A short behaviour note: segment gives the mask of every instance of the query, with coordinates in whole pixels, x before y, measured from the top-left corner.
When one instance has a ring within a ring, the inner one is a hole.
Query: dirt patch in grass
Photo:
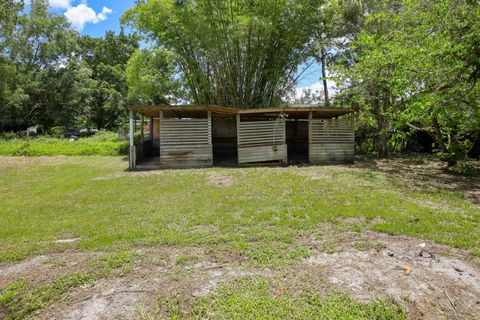
[[[228,187],[233,185],[233,179],[229,176],[214,172],[210,172],[208,175],[208,182],[213,185],[221,187]]]
[[[310,256],[292,263],[271,268],[257,267],[251,263],[247,263],[232,251],[211,247],[162,246],[137,248],[134,264],[125,273],[108,275],[90,283],[71,289],[57,301],[33,314],[36,319],[65,319],[136,318],[143,314],[163,317],[173,302],[178,303],[182,314],[188,317],[191,310],[191,302],[214,294],[222,286],[238,279],[266,277],[271,280],[273,294],[304,292],[308,288],[322,297],[339,292],[347,293],[355,299],[366,302],[376,299],[389,299],[403,306],[412,319],[432,319],[451,318],[480,319],[480,258],[469,256],[466,252],[417,239],[401,236],[392,236],[370,232],[362,233],[327,233],[322,239],[309,238],[301,239],[296,243],[308,248]],[[0,287],[5,288],[16,281],[26,280],[35,285],[52,281],[62,275],[93,267],[91,261],[101,258],[106,253],[90,253],[66,252],[36,257],[19,263],[0,266]],[[411,268],[411,272],[406,275],[405,264]],[[327,243],[330,250],[325,250]]]
[[[318,180],[329,179],[333,178],[331,176],[326,174],[318,167],[305,167],[303,168],[298,168],[296,172],[295,171],[296,174],[307,178],[313,180]]]
[[[92,179],[94,181],[101,181],[110,180],[127,177],[132,178],[141,178],[145,177],[158,176],[165,175],[164,171],[157,170],[154,170],[150,171],[128,171],[118,172],[99,177]]]
[[[415,190],[434,192],[440,190],[446,190],[462,192],[467,199],[480,206],[480,176],[463,176],[451,174],[446,171],[445,163],[432,158],[422,157],[404,156],[406,157],[398,157],[383,159],[361,158],[354,165],[346,168],[359,168],[373,170],[391,174],[401,179],[402,183]],[[476,168],[480,168],[480,161],[472,161],[472,164],[476,164]]]
[[[109,277],[99,280],[95,284],[76,288],[70,292],[65,298],[56,302],[47,309],[37,314],[36,319],[101,319],[105,317],[117,319],[134,319],[145,313],[161,315],[168,307],[170,301],[183,298],[198,298],[206,296],[216,290],[220,284],[225,283],[233,279],[261,274],[264,275],[268,272],[261,270],[247,270],[238,265],[226,265],[213,252],[197,247],[166,247],[159,248],[149,248],[138,250],[142,260],[136,263],[133,269],[120,277]],[[185,312],[188,313],[189,306],[185,305]]]
[[[4,171],[8,169],[22,169],[22,168],[34,165],[44,165],[53,166],[68,163],[71,159],[66,156],[50,156],[30,157],[18,156],[20,157],[4,156],[0,156],[0,172]]]
[[[35,286],[41,283],[49,282],[64,275],[84,270],[88,261],[102,255],[101,253],[62,252],[64,253],[55,253],[37,256],[17,263],[4,263],[0,264],[0,288],[4,288],[13,283],[19,281],[27,281]]]

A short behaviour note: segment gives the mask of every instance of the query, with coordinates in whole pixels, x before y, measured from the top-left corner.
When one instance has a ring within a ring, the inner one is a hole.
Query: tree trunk
[[[438,121],[436,117],[433,117],[432,120],[432,124],[435,134],[435,139],[439,145],[443,153],[448,151],[442,135],[440,127]]]
[[[443,153],[447,155],[446,162],[447,160],[447,166],[449,167],[454,166],[457,162],[457,160],[448,154],[449,152],[446,144],[445,143],[438,120],[436,117],[432,117],[432,126],[434,130],[435,138],[435,139]]]
[[[377,124],[379,131],[378,152],[379,157],[384,157],[387,153],[387,135],[386,131],[387,127],[387,120],[385,116],[381,115],[377,118]]]
[[[370,95],[372,103],[372,113],[377,123],[378,137],[377,152],[380,157],[386,156],[387,152],[387,136],[386,132],[388,121],[387,117],[384,114],[384,109],[379,97],[377,89],[374,83],[370,90]]]
[[[325,104],[326,106],[330,106],[330,101],[329,96],[327,79],[326,68],[327,59],[325,49],[322,45],[321,52],[321,65],[322,77],[324,92],[324,96]]]

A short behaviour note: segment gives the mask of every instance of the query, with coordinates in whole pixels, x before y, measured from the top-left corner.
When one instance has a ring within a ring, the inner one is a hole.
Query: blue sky
[[[106,31],[111,30],[118,32],[120,31],[120,18],[124,12],[135,4],[135,0],[49,0],[51,11],[60,15],[65,15],[67,19],[78,32],[83,35],[89,35],[95,37],[100,37],[104,35]],[[314,64],[304,72],[298,84],[300,88],[309,88],[315,90],[320,89],[320,65]],[[24,1],[27,3],[27,11],[28,9],[28,1]]]

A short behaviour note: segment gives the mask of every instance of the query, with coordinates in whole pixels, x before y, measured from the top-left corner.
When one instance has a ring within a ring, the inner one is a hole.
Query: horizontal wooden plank
[[[211,125],[205,124],[195,124],[197,125],[191,124],[183,124],[167,125],[163,124],[160,129],[172,129],[191,128],[202,128],[202,129],[211,127]]]
[[[161,123],[169,124],[170,123],[206,123],[208,122],[208,118],[202,119],[197,119],[193,118],[191,119],[163,119],[162,118]]]
[[[240,127],[238,131],[238,132],[242,133],[255,132],[266,132],[281,131],[285,131],[285,127],[279,126],[277,127],[268,127],[250,128]]]
[[[161,149],[174,150],[187,150],[198,149],[202,150],[205,147],[209,147],[213,145],[201,144],[197,144],[194,146],[190,145],[192,144],[185,143],[183,144],[174,144],[168,145],[170,144],[161,145],[160,147]]]
[[[160,150],[160,165],[164,168],[179,168],[202,167],[208,167],[213,165],[213,150],[212,145],[185,145],[167,146],[161,145]]]
[[[274,140],[265,140],[261,141],[255,141],[247,142],[249,141],[238,143],[239,148],[240,147],[244,147],[259,146],[267,146],[280,145],[284,144],[284,141],[280,140],[272,141]]]
[[[275,147],[273,146],[260,146],[254,147],[238,148],[238,158],[239,164],[248,163],[262,162],[273,161],[287,161],[287,145],[283,144]]]
[[[166,134],[171,133],[169,134],[182,133],[203,133],[207,134],[207,133],[211,132],[211,130],[207,128],[180,128],[176,129],[164,129],[160,130],[160,133]]]
[[[164,134],[163,136],[164,140],[165,140],[180,138],[182,139],[195,138],[207,139],[211,136],[205,133],[197,133],[199,134],[191,133],[177,133],[175,134]]]
[[[167,125],[163,124],[161,125],[161,129],[174,128],[178,129],[179,128],[208,128],[212,126],[208,124],[190,124],[184,123],[186,124],[173,124]]]
[[[311,163],[315,163],[322,164],[320,163],[341,162],[350,162],[354,160],[354,142],[348,143],[324,143],[310,144],[309,151],[309,158]]]
[[[313,138],[311,139],[311,143],[317,144],[318,143],[327,143],[344,142],[354,143],[354,138],[344,137],[328,137],[326,138]]]
[[[264,126],[273,125],[277,124],[278,125],[286,123],[282,120],[280,119],[279,121],[275,120],[257,121],[240,121],[240,126]]]
[[[252,124],[240,123],[240,128],[246,128],[250,129],[257,128],[266,128],[281,127],[285,125],[283,122],[276,123],[274,122],[268,122],[270,123],[266,123],[258,124],[259,123]]]
[[[310,147],[313,148],[332,148],[330,149],[349,147],[353,147],[354,145],[354,143],[353,142],[345,143],[338,143],[331,142],[327,143],[318,143],[310,144]]]
[[[318,139],[325,138],[345,138],[354,139],[354,135],[352,134],[323,134],[319,135],[312,135],[311,138],[320,138]]]

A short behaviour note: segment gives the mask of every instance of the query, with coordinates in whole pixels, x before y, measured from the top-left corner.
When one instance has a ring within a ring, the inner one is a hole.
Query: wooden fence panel
[[[241,121],[237,118],[238,163],[240,164],[276,161],[287,162],[287,150],[286,137],[285,120],[282,118],[277,120],[261,121]]]
[[[160,166],[164,168],[181,168],[204,167],[209,167],[213,165],[212,132],[211,117],[204,119],[160,119]]]
[[[317,164],[336,162],[354,162],[354,126],[352,120],[344,117],[343,119],[310,119],[309,124],[309,158],[311,163],[319,163]]]

